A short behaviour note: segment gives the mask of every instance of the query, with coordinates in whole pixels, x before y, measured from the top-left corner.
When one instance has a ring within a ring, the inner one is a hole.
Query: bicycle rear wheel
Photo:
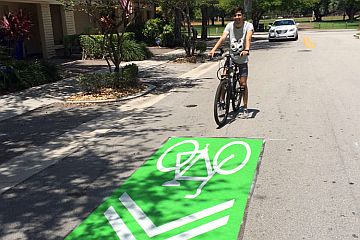
[[[235,77],[233,84],[233,89],[232,107],[235,112],[239,110],[240,108],[242,96],[242,91],[241,91],[239,79],[236,79]]]
[[[219,83],[215,96],[214,105],[214,114],[215,122],[216,122],[218,126],[223,126],[226,122],[229,110],[230,98],[228,91],[227,85],[227,81],[224,80]]]

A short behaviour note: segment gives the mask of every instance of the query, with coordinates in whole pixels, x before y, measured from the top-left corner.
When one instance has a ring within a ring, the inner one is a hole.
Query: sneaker
[[[240,117],[244,119],[248,118],[249,114],[248,113],[248,109],[247,108],[243,108],[242,112]]]

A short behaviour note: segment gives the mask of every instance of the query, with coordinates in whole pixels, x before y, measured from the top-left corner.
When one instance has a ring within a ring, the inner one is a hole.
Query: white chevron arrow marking
[[[165,240],[187,240],[205,233],[225,225],[227,224],[229,217],[229,215],[226,216],[221,218],[205,224],[195,228],[167,239]]]
[[[127,193],[124,193],[119,199],[122,203],[128,210],[137,222],[144,230],[149,237],[153,237],[171,230],[214,214],[223,211],[232,207],[234,203],[234,199],[214,206],[184,217],[165,224],[158,227],[154,224],[151,220],[142,210],[131,198]],[[228,220],[229,216],[227,216],[212,222],[206,224],[196,228],[200,232],[193,232],[194,229],[173,237],[173,239],[186,239],[191,238],[178,238],[184,236],[181,234],[188,234],[185,236],[196,236],[212,230],[221,226],[226,225]]]
[[[113,228],[120,240],[136,240],[136,239],[128,228],[123,221],[119,215],[118,215],[113,207],[109,207],[105,212],[104,214]]]

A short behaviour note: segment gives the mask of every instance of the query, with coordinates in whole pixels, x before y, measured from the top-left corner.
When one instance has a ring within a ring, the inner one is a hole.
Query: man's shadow
[[[230,111],[228,115],[226,123],[222,126],[219,126],[218,129],[220,129],[226,125],[233,123],[234,121],[238,119],[242,120],[246,120],[255,118],[256,116],[260,111],[261,110],[250,108],[248,108],[248,115],[245,119],[245,117],[243,114],[243,108],[241,108],[237,111]]]

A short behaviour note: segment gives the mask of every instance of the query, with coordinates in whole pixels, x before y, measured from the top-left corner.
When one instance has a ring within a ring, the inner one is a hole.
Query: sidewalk
[[[74,77],[72,77],[53,83],[51,83],[27,89],[23,91],[0,96],[0,121],[2,121],[28,112],[43,106],[58,102],[63,102],[64,99],[80,91],[77,81]],[[150,49],[155,55],[153,59],[149,60],[130,62],[125,62],[121,63],[122,66],[133,63],[137,64],[140,72],[161,66],[166,63],[175,56],[184,52],[182,49],[175,50],[166,48],[160,48],[158,49]],[[65,68],[73,74],[86,73],[97,71],[107,71],[108,67],[105,60],[75,60],[71,61],[65,60],[54,60],[59,64]]]

